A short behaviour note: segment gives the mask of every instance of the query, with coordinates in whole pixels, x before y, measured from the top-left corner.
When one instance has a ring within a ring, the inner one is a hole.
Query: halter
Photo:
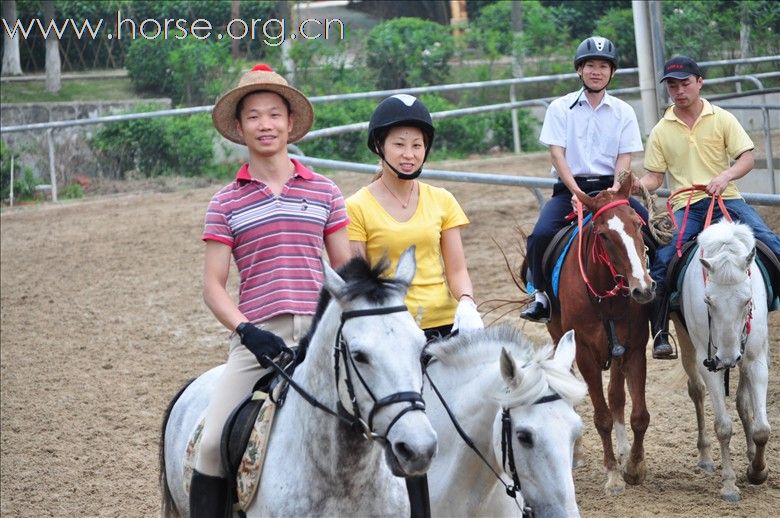
[[[377,400],[365,382],[349,353],[349,347],[347,341],[343,338],[342,331],[345,322],[352,318],[409,311],[405,305],[349,311],[342,312],[340,325],[336,336],[334,346],[334,369],[337,388],[339,380],[339,368],[341,357],[346,364],[348,358],[362,385],[374,401],[374,405],[369,414],[368,424],[361,418],[354,391],[354,387],[349,367],[345,369],[346,375],[345,380],[352,407],[352,413],[347,412],[339,401],[337,411],[332,410],[319,401],[296,382],[292,378],[285,370],[274,362],[270,362],[271,366],[311,405],[335,417],[363,435],[368,440],[377,439],[386,443],[387,436],[394,425],[405,413],[414,410],[425,411],[425,406],[421,392],[407,391],[398,392]],[[373,418],[377,411],[386,406],[400,402],[410,402],[409,406],[403,409],[389,424],[383,436],[373,432]]]
[[[512,478],[513,483],[512,487],[513,491],[521,491],[520,482],[514,459],[514,451],[512,443],[512,433],[510,408],[504,408],[502,411],[502,437],[501,441],[502,457],[502,466],[508,471]],[[554,393],[541,397],[532,403],[532,405],[542,404],[559,400],[563,398],[559,394],[554,392]],[[533,517],[533,511],[528,505],[523,511],[523,516]],[[511,488],[507,487],[507,495],[514,497],[514,495],[509,492]]]
[[[600,293],[593,287],[589,280],[584,267],[582,255],[583,229],[583,209],[581,201],[577,198],[576,201],[579,237],[578,242],[578,259],[581,276],[589,292],[595,297],[600,300],[616,296],[626,291],[628,287],[623,276],[619,275],[615,269],[598,236],[597,237],[591,252],[594,259],[600,261],[608,267],[612,275],[616,285],[610,290]],[[596,211],[591,220],[591,228],[598,217],[608,210],[615,207],[630,204],[626,198],[609,202]]]
[[[511,419],[508,408],[502,409],[502,465],[507,471],[507,457],[509,473],[512,478],[512,485],[508,485],[495,470],[476,446],[473,441],[460,425],[456,417],[431,378],[427,370],[427,364],[423,364],[423,372],[448,415],[457,432],[466,444],[495,476],[504,487],[507,495],[514,500],[517,507],[521,510],[523,518],[534,518],[533,510],[528,504],[521,508],[517,500],[517,493],[522,493],[519,477],[515,466],[513,450],[511,442]],[[559,394],[553,393],[535,400],[531,405],[541,404],[558,400],[563,398]]]

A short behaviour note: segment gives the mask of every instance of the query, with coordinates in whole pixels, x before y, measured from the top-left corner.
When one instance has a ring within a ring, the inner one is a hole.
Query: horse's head
[[[335,300],[341,312],[341,327],[334,359],[340,403],[347,413],[358,419],[366,436],[380,441],[384,445],[387,461],[393,473],[398,476],[419,475],[426,472],[437,449],[437,436],[426,416],[421,393],[423,383],[420,359],[425,342],[424,334],[404,306],[404,297],[416,271],[415,250],[413,246],[400,256],[394,280],[383,276],[388,265],[385,259],[373,267],[361,258],[355,258],[340,270],[340,274],[325,267],[325,287]]]
[[[621,279],[627,286],[629,295],[640,304],[651,302],[655,293],[655,282],[650,277],[645,246],[641,229],[644,222],[628,203],[633,183],[633,176],[629,174],[622,183],[620,189],[616,192],[606,190],[593,197],[577,194],[578,199],[592,214],[592,232],[595,239],[589,253],[610,263],[617,283]]]
[[[579,516],[572,473],[574,446],[582,431],[582,420],[572,407],[587,394],[587,386],[571,373],[575,352],[574,331],[569,331],[561,338],[553,355],[552,346],[548,346],[537,353],[533,359],[524,365],[518,365],[512,355],[503,348],[500,361],[500,368],[506,391],[499,399],[505,411],[494,424],[493,441],[498,459],[506,458],[504,470],[519,483],[526,506],[530,506],[535,515],[559,517]],[[513,459],[513,475],[509,458]]]
[[[733,368],[741,358],[750,329],[754,299],[753,292],[753,285],[750,273],[755,256],[755,239],[749,227],[745,225],[722,220],[701,232],[697,238],[701,251],[700,263],[704,269],[704,301],[707,307],[710,344],[715,368]]]

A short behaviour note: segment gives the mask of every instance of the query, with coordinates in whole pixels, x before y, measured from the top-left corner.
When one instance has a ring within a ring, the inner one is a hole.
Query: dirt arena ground
[[[81,516],[158,516],[157,455],[160,421],[167,402],[184,382],[225,359],[227,335],[200,299],[203,244],[199,240],[205,207],[218,185],[194,189],[137,193],[91,198],[82,201],[21,207],[2,211],[2,292],[1,296],[2,346],[0,350],[1,416],[0,511],[4,517]],[[592,425],[589,401],[579,407],[586,424],[585,441],[587,465],[576,472],[577,495],[584,517],[714,516],[777,517],[780,500],[780,315],[770,315],[772,360],[770,365],[769,414],[774,433],[768,445],[769,481],[762,486],[749,486],[745,479],[746,460],[744,438],[731,400],[735,434],[732,450],[743,500],[731,505],[718,499],[720,474],[708,475],[696,470],[695,418],[684,384],[672,381],[680,378],[677,362],[649,361],[648,398],[651,421],[645,443],[648,475],[644,484],[613,498],[604,495],[600,442]],[[527,189],[446,183],[473,221],[463,235],[477,300],[519,299],[494,240],[516,259],[515,226],[530,229],[537,215],[537,204]],[[501,157],[436,165],[441,168],[543,176],[548,166],[545,153],[514,158]],[[368,175],[340,173],[333,176],[346,195],[368,182]],[[526,324],[524,330],[541,343],[547,336],[542,325]],[[780,232],[780,210],[762,208],[764,217]],[[515,310],[504,319],[522,326]]]

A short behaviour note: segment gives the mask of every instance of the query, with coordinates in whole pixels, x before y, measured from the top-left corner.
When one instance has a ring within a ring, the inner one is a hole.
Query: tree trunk
[[[48,92],[55,93],[59,92],[61,88],[61,61],[59,49],[59,40],[55,31],[51,30],[46,38],[45,55],[46,83],[46,89]],[[48,26],[55,17],[55,8],[53,0],[43,0],[43,10],[46,26]]]
[[[17,76],[22,74],[20,59],[19,42],[19,35],[17,32],[13,38],[9,37],[8,32],[4,30],[4,48],[2,62],[2,70],[1,74],[4,76]],[[16,23],[17,17],[16,0],[4,0],[2,3],[2,16],[10,28]]]
[[[231,20],[237,20],[240,16],[240,0],[231,0]],[[231,41],[231,54],[233,59],[240,59],[240,40],[233,38]]]
[[[750,57],[750,34],[751,30],[750,23],[750,10],[747,2],[743,2],[740,7],[740,58],[742,59]],[[742,75],[747,66],[738,64],[735,68],[735,75]],[[737,92],[742,92],[742,83],[737,81],[736,88]]]

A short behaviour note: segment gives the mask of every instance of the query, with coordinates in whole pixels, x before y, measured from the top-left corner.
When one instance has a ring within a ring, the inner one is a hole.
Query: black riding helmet
[[[416,97],[406,94],[397,94],[383,100],[374,110],[369,123],[367,144],[369,149],[384,161],[384,157],[381,147],[381,141],[391,128],[399,126],[410,126],[419,128],[425,136],[425,161],[431,148],[435,133],[430,113],[426,106]],[[400,172],[388,164],[401,179],[413,179],[420,175],[421,168],[409,175]]]
[[[574,67],[576,71],[585,61],[592,59],[600,59],[610,62],[613,76],[617,65],[617,48],[609,39],[597,36],[591,36],[581,42],[576,51],[574,61]],[[594,90],[588,87],[580,75],[580,78],[583,85],[580,94],[570,106],[570,110],[578,103],[581,96],[584,91],[595,93],[605,89],[612,80],[611,76],[604,88],[598,90]]]
[[[592,36],[582,41],[578,47],[575,54],[574,64],[575,70],[585,61],[589,59],[601,59],[610,62],[614,68],[617,68],[617,49],[613,43],[608,39],[597,36]]]

